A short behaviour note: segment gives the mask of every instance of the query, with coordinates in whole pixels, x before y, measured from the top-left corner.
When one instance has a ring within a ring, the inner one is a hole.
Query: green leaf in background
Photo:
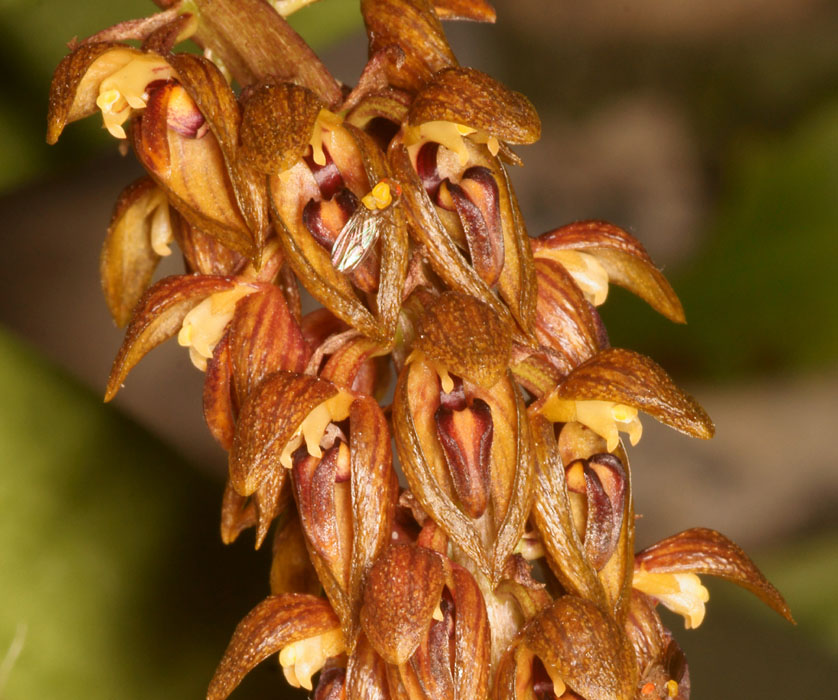
[[[640,349],[674,372],[715,379],[834,366],[838,351],[838,286],[835,282],[835,267],[838,256],[838,102],[821,108],[787,134],[741,139],[731,155],[724,190],[726,194],[704,248],[685,269],[666,271],[685,306],[688,325],[672,328],[649,314],[636,314],[619,294],[604,308],[604,317],[615,344]]]
[[[0,699],[13,700],[48,698],[95,700],[202,697],[207,683],[237,621],[266,594],[268,562],[251,551],[252,538],[229,549],[221,545],[217,527],[221,485],[208,482],[156,440],[41,359],[31,349],[0,330],[0,452],[3,456],[0,502]],[[272,669],[267,685],[276,683]]]

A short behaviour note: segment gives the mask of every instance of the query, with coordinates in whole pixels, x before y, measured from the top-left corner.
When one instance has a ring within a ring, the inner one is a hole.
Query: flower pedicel
[[[530,238],[506,171],[523,163],[510,146],[531,144],[541,136],[538,117],[529,100],[475,69],[460,67],[445,38],[440,19],[496,20],[493,8],[482,0],[361,0],[370,58],[355,87],[340,85],[282,17],[308,3],[258,0],[159,0],[161,13],[112,27],[76,45],[57,68],[51,90],[47,141],[54,143],[68,123],[99,112],[109,134],[131,147],[148,174],[120,195],[101,256],[102,287],[115,322],[128,328],[108,381],[106,399],[114,397],[133,366],[152,348],[175,335],[205,375],[204,414],[211,433],[229,454],[229,476],[222,502],[221,535],[227,543],[254,526],[258,548],[273,530],[272,593],[240,622],[209,686],[208,700],[223,700],[261,660],[277,655],[286,680],[321,700],[484,700],[647,700],[690,697],[686,658],[656,613],[660,604],[682,615],[688,628],[701,624],[708,596],[699,575],[716,575],[745,587],[786,618],[792,618],[781,596],[734,543],[713,530],[690,529],[635,554],[635,514],[624,434],[633,445],[641,438],[640,412],[694,437],[711,438],[714,428],[707,414],[649,358],[611,346],[596,307],[606,300],[609,282],[624,286],[674,322],[685,321],[678,298],[638,241],[612,223],[582,221]],[[157,264],[178,245],[186,272],[151,283]],[[299,284],[324,307],[302,316]],[[203,56],[173,51],[186,38],[203,48]],[[409,488],[401,489],[392,463],[394,445]],[[397,378],[392,406],[381,406],[394,372]]]

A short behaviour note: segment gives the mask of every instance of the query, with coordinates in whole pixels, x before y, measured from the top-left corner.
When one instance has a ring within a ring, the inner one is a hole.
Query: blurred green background
[[[691,441],[645,421],[645,438],[632,453],[641,546],[690,526],[718,528],[747,548],[787,597],[800,625],[793,629],[728,584],[712,585],[707,620],[698,631],[683,632],[679,619],[668,619],[690,658],[694,698],[831,698],[838,665],[838,475],[833,424],[838,417],[838,64],[838,4],[830,0],[587,0],[505,0],[496,2],[498,25],[447,24],[448,35],[461,62],[491,73],[534,100],[544,123],[542,142],[519,151],[526,165],[512,174],[532,234],[581,218],[606,218],[634,232],[664,269],[684,302],[689,324],[675,327],[617,289],[602,310],[614,344],[640,350],[656,358],[699,398],[717,422],[718,436],[710,443]],[[47,84],[68,40],[155,9],[142,0],[0,0],[0,44],[5,78],[0,89],[0,207],[4,251],[0,259],[0,449],[4,457],[0,492],[0,699],[200,697],[236,621],[267,592],[268,553],[252,554],[249,539],[224,549],[216,531],[225,458],[200,423],[200,377],[177,347],[159,348],[136,369],[114,406],[102,406],[99,397],[121,334],[110,322],[98,288],[98,250],[118,191],[140,172],[130,158],[121,158],[95,117],[70,127],[55,148],[44,146]],[[324,0],[293,19],[341,80],[354,82],[366,56],[355,0]],[[233,698],[281,698],[275,666],[266,663]]]

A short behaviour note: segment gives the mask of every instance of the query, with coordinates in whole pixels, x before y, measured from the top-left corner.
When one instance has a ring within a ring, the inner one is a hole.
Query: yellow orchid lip
[[[469,152],[464,140],[466,136],[476,143],[485,144],[492,156],[496,156],[500,148],[497,138],[489,134],[466,125],[443,120],[438,121],[429,121],[414,127],[408,127],[405,131],[405,144],[409,147],[419,146],[426,142],[437,142],[452,151],[457,155],[461,166],[465,166],[469,160]]]
[[[295,642],[283,648],[279,654],[279,659],[285,678],[293,687],[304,688],[309,691],[313,689],[312,676],[322,668],[328,658],[336,656],[345,650],[345,642],[343,634],[340,628],[335,628],[324,633]]]
[[[315,163],[320,166],[326,166],[326,157],[323,146],[324,131],[330,131],[341,126],[343,122],[343,118],[339,115],[325,109],[321,109],[316,119],[310,142],[312,150],[312,158]]]
[[[101,82],[96,103],[102,113],[105,128],[117,139],[126,139],[126,133],[122,125],[131,116],[131,110],[145,109],[148,99],[147,87],[152,82],[169,80],[175,76],[175,72],[163,58],[154,54],[139,54]]]
[[[631,406],[610,401],[562,399],[552,394],[545,402],[541,410],[542,414],[552,422],[568,423],[574,421],[584,424],[606,440],[608,452],[613,452],[619,444],[619,431],[627,433],[632,445],[637,445],[642,435],[642,427],[638,415],[638,410]]]
[[[283,467],[291,469],[293,465],[292,454],[305,442],[308,453],[314,457],[321,458],[323,453],[320,444],[329,423],[339,422],[348,418],[350,406],[356,397],[349,392],[341,389],[337,394],[318,405],[307,415],[283,449],[279,459]]]
[[[238,284],[234,288],[210,295],[189,312],[184,319],[178,337],[179,345],[189,348],[190,358],[194,366],[202,371],[206,371],[207,364],[233,316],[238,301],[249,294],[256,291],[255,287],[245,284]]]
[[[705,614],[705,603],[709,601],[709,591],[702,585],[698,576],[693,573],[670,573],[650,572],[642,568],[636,568],[633,575],[632,587],[659,600],[665,607],[684,617],[686,629],[696,629],[703,621]]]

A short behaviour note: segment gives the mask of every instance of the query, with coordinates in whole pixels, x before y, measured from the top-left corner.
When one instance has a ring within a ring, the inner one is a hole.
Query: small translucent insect
[[[336,270],[343,273],[350,273],[360,265],[374,247],[379,238],[385,214],[382,210],[371,210],[361,204],[344,225],[335,241],[332,251],[331,262]]]
[[[338,272],[350,273],[360,265],[374,247],[380,236],[386,218],[391,214],[387,211],[400,195],[401,191],[399,185],[382,179],[363,199],[361,203],[340,231],[332,249],[331,262]]]

